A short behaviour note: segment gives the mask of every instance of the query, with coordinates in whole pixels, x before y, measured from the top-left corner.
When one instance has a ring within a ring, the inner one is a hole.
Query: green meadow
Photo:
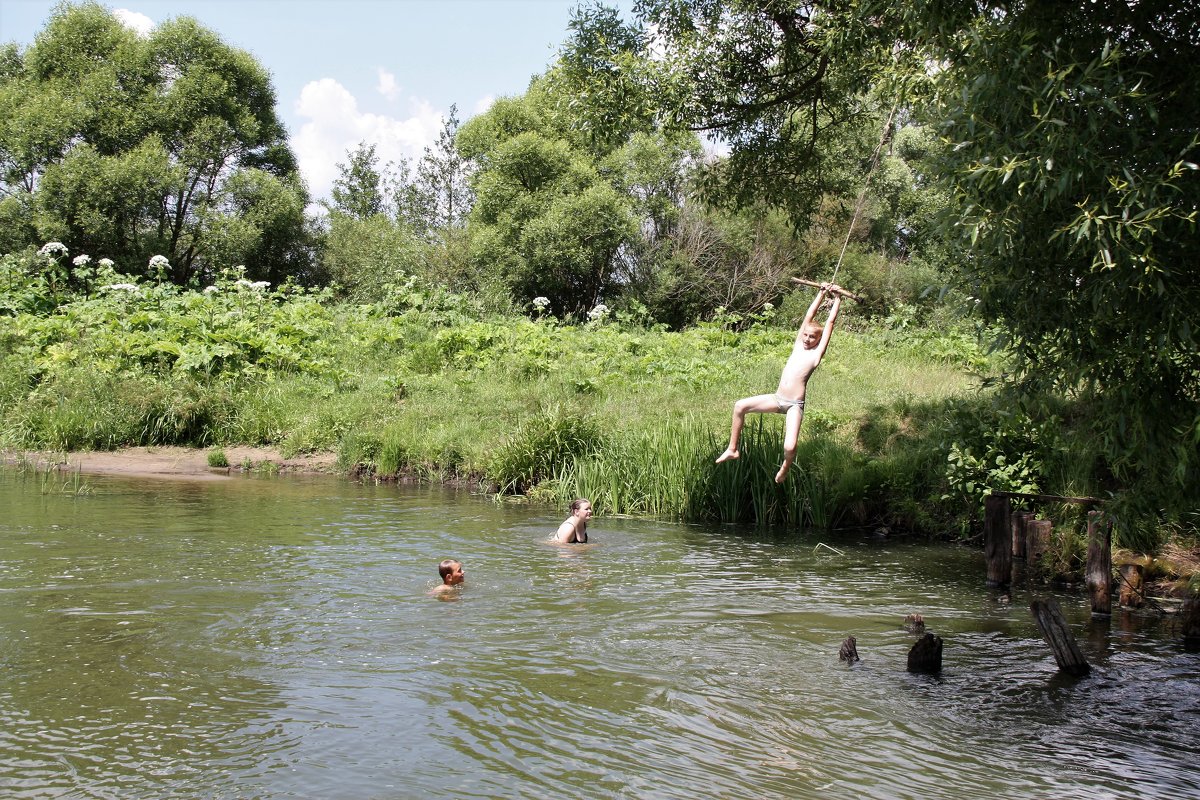
[[[783,488],[771,480],[781,455],[782,416],[750,417],[742,460],[718,466],[712,460],[724,448],[734,399],[773,390],[793,341],[795,320],[773,309],[748,319],[731,314],[676,332],[621,313],[572,324],[528,314],[487,296],[458,295],[409,279],[389,287],[384,300],[364,305],[337,301],[329,291],[257,286],[231,272],[205,291],[160,283],[99,283],[50,303],[18,278],[18,261],[8,258],[10,316],[1,335],[0,444],[9,449],[77,450],[172,444],[208,448],[239,444],[275,446],[284,454],[335,451],[344,470],[382,480],[403,476],[432,481],[466,481],[498,494],[556,503],[575,495],[588,495],[602,512],[797,525],[901,523],[918,528],[939,524],[936,514],[898,513],[922,505],[894,495],[929,479],[927,462],[946,458],[928,434],[946,403],[978,397],[978,371],[987,361],[966,331],[866,320],[848,308],[824,363],[812,380],[797,467]]]

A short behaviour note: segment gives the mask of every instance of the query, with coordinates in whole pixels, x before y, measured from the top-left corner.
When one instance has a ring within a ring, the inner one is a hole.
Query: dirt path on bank
[[[113,451],[88,451],[65,453],[3,451],[3,463],[10,465],[28,464],[39,470],[55,468],[60,471],[138,477],[151,477],[196,480],[221,480],[249,471],[273,471],[296,474],[337,474],[336,457],[333,453],[308,454],[286,459],[278,451],[271,448],[236,446],[223,448],[230,466],[221,469],[208,466],[209,449],[163,446],[127,448]]]

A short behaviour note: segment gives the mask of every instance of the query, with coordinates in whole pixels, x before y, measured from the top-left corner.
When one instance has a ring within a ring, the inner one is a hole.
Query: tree
[[[836,185],[818,143],[874,105],[863,100],[867,86],[935,128],[947,145],[938,169],[930,171],[946,198],[946,231],[962,235],[954,257],[961,286],[977,299],[982,320],[1003,325],[1014,368],[1003,382],[1047,426],[1053,398],[1069,399],[1084,441],[1100,455],[1095,479],[1146,509],[1186,510],[1200,491],[1200,363],[1194,333],[1200,325],[1200,239],[1195,235],[1200,203],[1198,159],[1199,101],[1187,77],[1200,51],[1200,35],[1185,5],[1168,0],[1010,3],[951,0],[780,3],[775,0],[644,0],[637,6],[644,22],[653,26],[668,65],[663,83],[675,120],[692,128],[720,131],[732,148],[728,159],[709,175],[709,190],[739,202],[758,199],[786,208],[799,221]]]
[[[462,227],[465,223],[473,202],[473,197],[469,182],[469,165],[456,147],[455,140],[461,124],[457,116],[457,105],[451,105],[449,114],[444,120],[434,147],[426,147],[417,164],[413,180],[400,182],[401,191],[397,193],[400,216],[406,219],[418,234],[428,236]]]
[[[1015,358],[1011,387],[1038,412],[1046,394],[1069,397],[1087,416],[1082,438],[1099,446],[1111,486],[1137,505],[1126,519],[1149,518],[1159,509],[1192,509],[1200,489],[1200,354],[1195,335],[1200,326],[1200,242],[1195,228],[1200,207],[1200,101],[1187,75],[1200,54],[1200,33],[1181,4],[1152,0],[1135,4],[1101,0],[1086,7],[1052,1],[999,13],[939,15],[932,5],[916,4],[908,21],[913,40],[923,42],[946,67],[939,77],[938,103],[929,113],[950,145],[941,164],[953,187],[953,226],[962,234],[961,279],[979,301],[978,313],[1008,330],[1007,349]]]
[[[260,205],[283,201],[287,209],[303,208],[308,201],[282,126],[274,111],[275,97],[268,72],[248,53],[232,48],[190,18],[176,18],[162,24],[142,39],[99,4],[59,5],[35,43],[24,51],[5,48],[0,63],[0,218],[16,221],[32,245],[52,239],[64,242],[73,251],[113,258],[125,272],[143,271],[151,255],[167,256],[180,283],[226,259],[244,262],[252,277],[278,277],[306,269],[310,242],[294,214],[285,226],[275,212]],[[241,234],[229,236],[229,213],[241,214]],[[270,230],[248,231],[254,220],[275,226]]]
[[[587,152],[581,152],[542,123],[532,98],[498,100],[491,110],[465,125],[459,137],[460,148],[476,164],[473,180],[476,201],[471,218],[471,258],[482,274],[498,274],[518,299],[527,302],[540,295],[548,298],[559,313],[578,313],[588,310],[615,289],[615,261],[622,247],[638,232],[630,201],[603,179]],[[527,120],[531,129],[517,132],[509,126],[517,119]]]
[[[383,186],[384,180],[379,170],[375,144],[360,142],[356,149],[347,153],[348,163],[338,163],[339,176],[334,180],[331,190],[331,202],[326,204],[331,212],[340,212],[361,221],[386,212],[386,202]]]
[[[897,75],[913,60],[892,45],[897,41],[888,24],[895,14],[885,9],[862,10],[860,4],[840,2],[781,2],[774,0],[645,0],[637,5],[644,27],[654,32],[648,47],[660,54],[652,90],[670,122],[714,137],[728,147],[728,155],[700,174],[699,187],[707,200],[739,209],[765,202],[786,210],[798,231],[804,229],[826,195],[854,195],[892,100],[871,90]]]

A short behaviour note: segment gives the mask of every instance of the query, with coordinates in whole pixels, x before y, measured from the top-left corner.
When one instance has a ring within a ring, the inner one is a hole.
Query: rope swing
[[[870,179],[877,167],[883,147],[892,137],[892,126],[897,110],[897,106],[893,105],[884,126],[878,143],[873,153],[864,185],[857,198],[851,220],[832,275],[828,283],[835,283],[855,225],[860,216]],[[791,278],[794,283],[820,288],[821,284],[817,282],[798,278]],[[841,295],[857,302],[862,301],[860,297],[843,289]]]

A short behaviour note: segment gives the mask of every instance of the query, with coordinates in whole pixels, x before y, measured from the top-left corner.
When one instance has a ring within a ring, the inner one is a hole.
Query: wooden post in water
[[[1144,569],[1141,563],[1128,562],[1121,565],[1119,569],[1121,579],[1119,601],[1121,606],[1129,608],[1140,608],[1144,603],[1143,588]]]
[[[912,673],[933,674],[940,673],[942,665],[943,640],[931,633],[925,633],[923,637],[916,642],[910,650],[907,657],[907,671]]]
[[[1181,624],[1185,650],[1189,652],[1200,652],[1200,601],[1194,598],[1185,602],[1181,609]]]
[[[1012,566],[1012,535],[1010,519],[1010,502],[1009,497],[990,495],[985,498],[984,538],[985,558],[987,565],[987,587],[999,587],[1007,585],[1011,578]]]
[[[1031,518],[1026,521],[1027,541],[1026,547],[1028,568],[1032,571],[1037,570],[1041,560],[1049,549],[1052,531],[1052,521]]]
[[[1034,516],[1027,512],[1010,513],[1010,521],[1012,544],[1012,585],[1020,585],[1024,584],[1028,576],[1027,547],[1027,521]]]
[[[1093,614],[1104,615],[1111,615],[1112,587],[1112,561],[1111,542],[1112,524],[1101,511],[1089,511],[1087,524],[1088,540],[1086,579],[1091,595],[1091,609]]]
[[[1060,670],[1074,676],[1082,676],[1090,673],[1090,666],[1079,649],[1055,599],[1043,600],[1035,600],[1030,607],[1036,622],[1045,640],[1050,646]]]

